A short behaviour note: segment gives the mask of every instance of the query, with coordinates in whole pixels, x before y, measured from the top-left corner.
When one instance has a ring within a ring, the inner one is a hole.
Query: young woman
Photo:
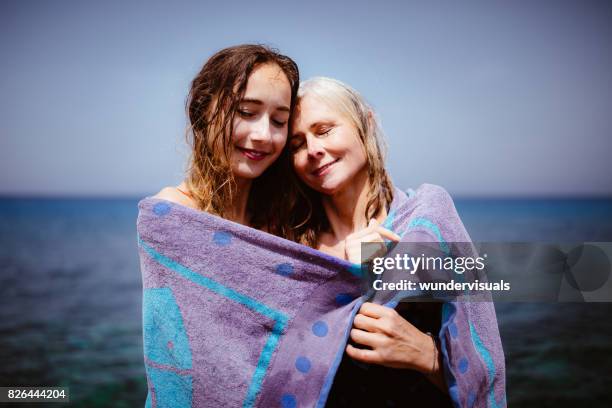
[[[381,242],[385,239],[397,241],[401,238],[380,225],[385,219],[395,192],[384,166],[384,145],[381,131],[373,112],[358,93],[343,83],[329,78],[315,78],[301,84],[289,142],[289,147],[295,172],[304,185],[302,198],[296,201],[293,209],[294,221],[298,225],[291,238],[327,253],[357,263],[361,263],[360,252],[362,242]],[[441,356],[438,343],[429,335],[418,329],[393,309],[372,303],[364,303],[355,318],[349,338],[359,347],[349,344],[346,349],[346,355],[359,362],[394,368],[408,368],[423,374],[443,392],[447,392],[441,362]],[[352,364],[345,359],[340,367],[328,404],[334,406],[368,402],[374,404],[382,402],[369,399],[383,391],[372,384],[360,383],[377,392],[356,396],[357,382],[365,373],[357,375],[346,366]],[[392,381],[390,372],[379,372],[370,381]],[[435,397],[444,405],[450,401],[442,394]],[[406,387],[395,384],[402,389]]]
[[[292,59],[264,46],[258,45],[240,45],[220,50],[208,60],[192,82],[187,103],[187,110],[190,122],[189,134],[192,150],[186,179],[179,186],[163,188],[155,197],[164,199],[211,213],[236,222],[277,233],[283,228],[273,221],[284,211],[281,195],[285,193],[282,183],[286,178],[277,176],[282,165],[276,162],[286,144],[289,119],[295,103],[299,79],[298,67]]]

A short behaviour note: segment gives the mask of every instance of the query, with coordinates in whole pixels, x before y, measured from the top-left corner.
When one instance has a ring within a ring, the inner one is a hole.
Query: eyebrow
[[[263,105],[263,103],[261,100],[249,98],[244,98],[239,102],[244,103],[250,103],[258,105]],[[285,106],[279,106],[275,109],[282,111],[290,112],[290,111],[289,107]]]
[[[325,121],[318,121],[312,124],[307,129],[312,130],[322,126],[330,126],[335,124],[332,120],[327,120]],[[303,134],[303,132],[295,132],[289,137],[297,137]]]
[[[332,120],[325,120],[321,121],[318,121],[314,123],[309,126],[309,129],[313,130],[323,126],[331,126],[334,124]]]

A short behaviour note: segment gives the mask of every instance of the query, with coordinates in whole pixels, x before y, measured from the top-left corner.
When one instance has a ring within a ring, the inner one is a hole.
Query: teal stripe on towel
[[[139,238],[139,243],[148,254],[156,261],[167,268],[171,269],[195,283],[202,285],[219,294],[245,306],[254,311],[270,318],[276,321],[280,321],[284,323],[288,322],[288,317],[284,314],[261,303],[256,300],[223,285],[211,279],[201,275],[195,272],[173,260],[159,253],[150,247]]]
[[[494,389],[494,381],[496,373],[495,365],[491,356],[489,352],[485,346],[477,333],[475,328],[471,322],[469,322],[470,332],[473,342],[477,351],[482,358],[487,368],[488,374],[488,386],[489,406],[495,408],[499,406],[495,400]]]
[[[408,229],[419,227],[423,227],[431,231],[438,240],[441,249],[445,254],[450,254],[450,249],[447,243],[444,239],[438,226],[430,220],[423,217],[419,217],[412,220],[409,225]]]
[[[260,392],[264,377],[271,361],[271,358],[289,318],[283,313],[271,308],[256,300],[195,272],[173,260],[159,253],[142,241],[139,236],[138,242],[151,258],[160,264],[176,272],[195,283],[204,286],[216,293],[243,305],[252,310],[274,320],[275,324],[272,331],[265,344],[255,369],[251,383],[248,388],[247,395],[243,403],[243,408],[253,407],[257,396]]]
[[[267,341],[261,354],[255,371],[245,399],[243,405],[244,408],[254,406],[256,398],[260,390],[260,388],[271,360],[273,354],[285,326],[284,322],[276,322],[272,332]]]

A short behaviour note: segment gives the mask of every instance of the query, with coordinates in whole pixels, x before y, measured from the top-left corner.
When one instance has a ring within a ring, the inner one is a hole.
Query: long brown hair
[[[259,65],[269,63],[277,64],[286,76],[291,87],[291,113],[295,105],[299,81],[299,72],[296,63],[290,58],[269,47],[261,45],[238,45],[221,50],[209,58],[192,82],[186,105],[190,125],[187,136],[192,149],[187,172],[186,182],[195,202],[200,209],[222,217],[227,215],[227,203],[231,202],[236,193],[236,182],[231,168],[232,136],[234,118],[240,102],[244,94],[250,74]],[[282,175],[284,155],[273,164],[259,177],[253,181],[247,205],[247,212],[250,216],[250,222],[253,227],[266,228],[273,233],[282,234],[278,223],[279,215],[286,211],[286,206],[280,205],[287,190],[282,184],[288,180]]]
[[[382,130],[373,110],[359,93],[349,86],[337,80],[323,77],[316,77],[301,83],[298,93],[298,105],[296,109],[299,111],[299,100],[307,95],[312,95],[331,108],[351,121],[357,130],[366,155],[369,185],[370,189],[365,210],[365,216],[368,220],[378,215],[383,209],[387,209],[393,199],[393,190],[390,178],[385,168],[385,159],[386,147]],[[290,208],[288,238],[312,247],[317,247],[321,233],[329,229],[329,223],[321,201],[321,193],[315,191],[293,176],[293,187],[291,197],[288,201]]]

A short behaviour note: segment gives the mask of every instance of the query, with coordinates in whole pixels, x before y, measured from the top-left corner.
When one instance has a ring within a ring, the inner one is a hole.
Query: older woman
[[[301,84],[289,144],[294,170],[302,184],[302,196],[295,201],[293,209],[295,226],[292,238],[326,253],[357,263],[361,262],[360,251],[362,242],[381,242],[385,239],[397,241],[401,238],[394,232],[382,227],[395,196],[405,194],[393,187],[384,166],[384,146],[382,134],[373,111],[356,91],[339,81],[327,78],[315,78]],[[354,344],[347,345],[346,353],[352,360],[344,359],[337,376],[327,406],[379,406],[384,401],[391,406],[409,401],[442,406],[449,405],[451,400],[457,404],[481,402],[486,404],[487,395],[458,395],[455,381],[449,369],[445,378],[443,367],[444,350],[440,341],[425,331],[439,331],[442,320],[440,304],[411,305],[412,310],[403,317],[393,308],[365,302],[354,319],[350,337]],[[438,186],[426,186],[418,190],[415,198],[423,206],[435,206],[442,202],[449,204],[453,211],[452,201],[445,191]],[[491,321],[491,331],[499,344],[497,322]],[[476,381],[488,383],[486,369]],[[431,384],[422,384],[421,378],[427,378]]]

